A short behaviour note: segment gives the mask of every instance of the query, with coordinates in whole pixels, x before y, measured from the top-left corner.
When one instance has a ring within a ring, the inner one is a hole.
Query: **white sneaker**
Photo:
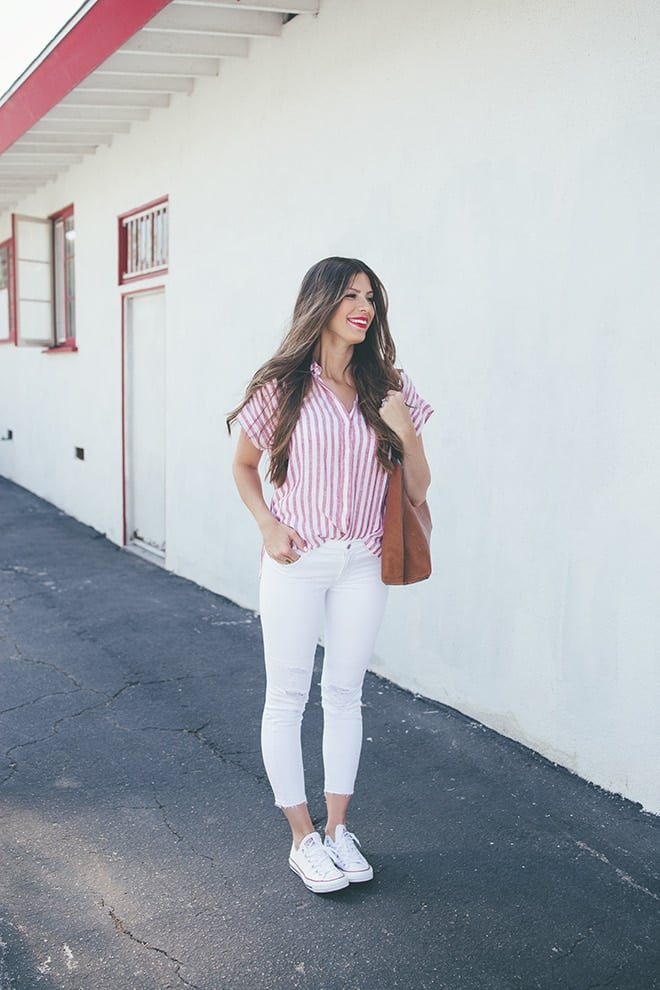
[[[344,825],[339,824],[336,828],[334,841],[326,834],[324,846],[329,856],[339,869],[343,872],[350,883],[367,882],[373,878],[373,869],[356,846],[360,844],[355,835],[347,831]]]
[[[337,867],[324,847],[318,833],[315,831],[304,837],[297,850],[293,843],[289,858],[289,866],[298,875],[309,890],[316,893],[323,893],[337,891],[348,886],[349,882],[342,871]]]

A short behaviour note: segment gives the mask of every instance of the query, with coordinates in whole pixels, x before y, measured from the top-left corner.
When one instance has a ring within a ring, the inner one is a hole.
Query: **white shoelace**
[[[363,866],[367,863],[359,850],[360,842],[354,834],[346,830],[340,834],[339,840],[332,843],[342,861],[347,865]]]
[[[314,872],[322,877],[324,877],[331,873],[336,873],[337,868],[329,856],[327,852],[320,842],[310,842],[300,848],[300,850]]]

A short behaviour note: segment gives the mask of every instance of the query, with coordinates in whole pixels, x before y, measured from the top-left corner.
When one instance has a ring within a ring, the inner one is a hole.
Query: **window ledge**
[[[118,285],[126,285],[153,278],[167,275],[169,271],[168,267],[164,267],[142,272],[130,273],[122,273]]]
[[[56,345],[46,348],[40,352],[45,354],[64,353],[64,352],[69,353],[78,352],[78,347],[74,341],[71,341],[64,344]]]

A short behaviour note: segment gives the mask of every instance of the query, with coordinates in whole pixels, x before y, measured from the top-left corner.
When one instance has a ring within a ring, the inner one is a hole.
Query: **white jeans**
[[[262,725],[262,750],[265,767],[278,807],[290,807],[306,802],[301,740],[301,723],[309,692],[318,637],[324,632],[325,652],[321,685],[324,718],[323,753],[326,792],[352,795],[357,772],[362,742],[361,696],[363,680],[386,605],[387,589],[380,577],[381,562],[360,542],[329,541],[318,548],[307,551],[292,565],[282,565],[264,555],[260,591],[260,606],[267,679],[266,697]]]

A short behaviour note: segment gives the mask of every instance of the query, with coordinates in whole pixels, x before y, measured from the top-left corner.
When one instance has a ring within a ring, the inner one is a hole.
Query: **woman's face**
[[[323,332],[323,336],[327,338],[331,337],[348,345],[353,346],[362,342],[375,315],[372,286],[368,277],[364,273],[360,272],[354,275],[345,291],[344,296],[336,308]]]

